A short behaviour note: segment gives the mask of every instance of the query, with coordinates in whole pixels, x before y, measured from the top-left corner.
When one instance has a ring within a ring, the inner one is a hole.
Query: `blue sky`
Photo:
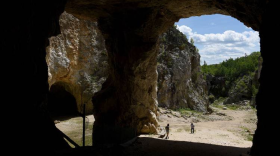
[[[193,38],[195,46],[199,49],[199,52],[201,56],[201,65],[205,60],[209,64],[216,64],[230,58],[235,58],[240,57],[245,55],[245,53],[248,55],[255,51],[260,51],[259,36],[258,32],[252,30],[236,19],[229,16],[214,14],[216,15],[206,15],[198,17],[193,17],[182,19],[179,22],[175,23],[180,31],[186,35],[188,39]]]

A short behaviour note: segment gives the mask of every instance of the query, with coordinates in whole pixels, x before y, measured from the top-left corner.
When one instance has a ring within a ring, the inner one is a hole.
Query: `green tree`
[[[192,37],[190,40],[190,41],[192,45],[194,45],[194,41]]]
[[[204,64],[202,65],[207,66],[207,64],[205,60],[204,59]]]
[[[233,81],[237,79],[238,77],[243,76],[250,73],[255,72],[256,69],[258,69],[258,61],[260,56],[260,52],[254,52],[249,55],[242,57],[234,59],[230,58],[231,59],[226,60],[219,64],[209,65],[206,64],[206,61],[202,67],[202,71],[205,73],[209,73],[215,76],[217,76],[226,77],[228,81],[232,82]]]

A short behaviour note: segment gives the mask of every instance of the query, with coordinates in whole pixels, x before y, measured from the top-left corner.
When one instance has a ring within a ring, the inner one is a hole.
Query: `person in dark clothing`
[[[194,133],[194,127],[195,127],[193,123],[191,121],[191,133]]]
[[[169,139],[169,124],[167,124],[166,128],[165,126],[166,134],[166,138],[164,139]]]

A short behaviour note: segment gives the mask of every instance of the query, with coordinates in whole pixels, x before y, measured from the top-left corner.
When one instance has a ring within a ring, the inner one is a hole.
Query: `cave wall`
[[[8,61],[9,65],[4,66],[9,76],[7,76],[4,85],[6,91],[3,96],[3,101],[9,101],[2,110],[7,110],[7,122],[2,123],[7,127],[4,140],[5,144],[4,150],[8,150],[9,154],[13,155],[19,152],[31,155],[41,155],[43,150],[43,154],[51,153],[54,149],[69,148],[70,147],[56,128],[47,111],[47,96],[49,88],[48,83],[48,79],[47,66],[45,58],[46,54],[46,47],[48,44],[48,38],[59,34],[60,32],[58,21],[60,14],[63,12],[66,1],[59,0],[39,1],[34,1],[29,0],[17,2],[13,1],[5,2],[2,6],[9,9],[11,13],[6,13],[7,9],[1,9],[1,14],[6,16],[2,19],[7,22],[4,26],[4,31],[1,38],[1,52],[5,53],[5,57]]]
[[[181,18],[200,15],[218,13],[234,16],[246,25],[260,32],[261,42],[261,51],[263,59],[263,66],[260,79],[260,88],[257,97],[258,122],[251,152],[253,156],[262,156],[271,154],[278,150],[272,142],[278,134],[270,133],[271,122],[277,120],[275,116],[277,109],[270,109],[267,104],[276,104],[278,92],[272,89],[280,85],[273,83],[278,80],[271,71],[277,67],[277,58],[271,54],[277,50],[278,39],[272,39],[280,24],[275,23],[278,14],[276,1],[268,0],[248,0],[244,1],[226,0],[183,0],[176,0],[172,1],[166,0],[159,1],[155,0],[150,1],[138,0],[119,1],[113,0],[104,1],[76,0],[69,0],[65,10],[78,17],[100,21],[99,27],[106,40],[106,47],[109,53],[109,62],[110,70],[109,77],[98,94],[93,99],[96,103],[94,113],[96,119],[93,136],[101,136],[105,133],[99,130],[105,127],[118,127],[123,130],[127,127],[135,128],[140,127],[140,132],[157,125],[153,117],[156,107],[156,102],[153,98],[156,92],[153,86],[156,81],[156,69],[154,64],[157,45],[157,36]],[[49,86],[48,85],[47,65],[45,59],[46,54],[45,49],[48,44],[48,38],[59,34],[59,15],[63,12],[66,1],[62,0],[34,1],[29,0],[22,2],[8,2],[3,5],[14,9],[9,13],[2,12],[4,24],[4,32],[1,41],[1,51],[13,60],[13,66],[6,66],[6,70],[9,75],[4,86],[5,92],[4,96],[9,102],[15,95],[13,89],[18,88],[20,92],[14,100],[6,105],[8,111],[12,109],[23,122],[16,125],[7,124],[15,129],[7,129],[8,133],[18,131],[18,127],[25,127],[20,129],[21,134],[11,135],[9,145],[23,149],[22,153],[33,153],[39,150],[47,151],[69,147],[55,128],[53,123],[45,112],[44,107]],[[136,115],[133,110],[142,108],[145,115],[141,120],[134,120]],[[119,142],[126,139],[115,139],[102,141],[102,136],[93,142]],[[10,143],[15,139],[25,142],[19,146]],[[121,134],[115,131],[115,136]],[[132,134],[126,138],[132,138]],[[19,75],[21,79],[18,81]]]
[[[172,25],[173,22],[164,20],[163,16],[159,14],[157,9],[148,9],[130,10],[117,12],[111,16],[104,18],[98,19],[98,26],[104,37],[108,54],[109,66],[109,75],[102,87],[101,91],[94,95],[93,100],[95,121],[93,131],[93,143],[100,143],[109,142],[113,143],[122,142],[141,133],[155,133],[158,124],[156,118],[157,114],[157,102],[156,97],[157,77],[156,66],[158,34],[160,34],[160,30],[164,30]],[[153,26],[157,23],[161,23],[165,21],[165,25],[161,24],[158,28]],[[103,133],[111,130],[111,134]],[[116,136],[121,138],[115,139]]]
[[[50,90],[48,96],[48,104],[47,106],[50,116],[54,118],[62,116],[75,116],[77,115],[77,111],[78,109],[75,97],[70,93],[66,90],[65,84],[62,82],[57,82],[50,87]]]
[[[74,96],[78,104],[79,112],[82,112],[82,108],[81,99],[87,99],[86,108],[86,113],[92,113],[93,105],[91,99],[94,93],[100,90],[103,82],[107,79],[108,62],[107,51],[105,47],[104,39],[97,27],[97,22],[91,22],[87,20],[80,20],[72,15],[65,12],[60,17],[60,22],[61,34],[55,37],[50,37],[50,46],[47,47],[47,54],[46,59],[48,66],[48,79],[50,87],[56,83],[63,84],[64,88]],[[160,35],[159,48],[157,58],[157,70],[158,74],[157,87],[157,98],[159,106],[175,109],[182,108],[190,108],[199,111],[207,112],[208,106],[208,99],[206,83],[201,74],[200,65],[200,56],[195,46],[188,42],[187,37],[173,26],[164,33]],[[88,92],[82,94],[82,87]]]
[[[278,109],[271,109],[271,107],[277,107],[279,92],[280,91],[274,88],[279,88],[279,83],[274,83],[278,81],[278,79],[275,75],[275,67],[279,66],[277,62],[279,58],[274,56],[272,52],[277,51],[278,47],[277,45],[279,40],[272,37],[280,26],[280,23],[275,23],[275,19],[277,14],[277,5],[271,1],[267,3],[265,10],[264,8],[264,13],[262,16],[263,21],[260,25],[260,29],[259,31],[260,35],[261,55],[263,59],[262,67],[260,76],[259,81],[260,82],[259,91],[257,94],[256,99],[257,115],[258,119],[257,128],[253,140],[253,145],[250,153],[254,156],[261,156],[278,153],[278,142],[279,134],[271,132],[268,128],[270,125],[274,125],[274,123],[279,121]],[[276,143],[272,143],[273,140]]]
[[[78,110],[77,111],[81,113],[83,112],[83,104],[86,104],[86,114],[93,114],[93,106],[91,98],[95,92],[99,91],[107,76],[107,70],[108,66],[107,59],[107,54],[103,37],[97,27],[97,23],[86,20],[80,20],[67,12],[63,12],[59,19],[59,23],[61,31],[61,34],[49,38],[50,44],[47,48],[46,60],[48,67],[48,81],[50,87],[57,82],[64,84],[66,90],[74,96],[76,100]]]

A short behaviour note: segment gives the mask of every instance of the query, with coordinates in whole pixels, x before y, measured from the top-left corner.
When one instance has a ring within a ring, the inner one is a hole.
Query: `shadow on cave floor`
[[[89,146],[81,148],[68,150],[66,151],[56,153],[57,156],[66,156],[79,154],[85,156],[93,155],[110,156],[174,156],[172,155],[179,156],[186,156],[184,155],[191,156],[239,156],[242,154],[246,154],[251,148],[245,148],[226,146],[217,145],[200,143],[180,141],[175,141],[160,139],[150,138],[146,138],[138,137],[138,139],[132,144],[127,147],[119,146],[110,147],[94,148]]]
[[[138,140],[131,146],[126,149],[127,155],[133,155],[138,156],[142,155],[149,156],[169,156],[174,155],[179,156],[183,155],[194,156],[238,156],[241,154],[245,154],[251,149],[249,148],[245,148],[226,146],[217,145],[201,143],[190,142],[182,141],[177,141],[152,138],[148,138],[144,137],[146,138],[138,138]]]

